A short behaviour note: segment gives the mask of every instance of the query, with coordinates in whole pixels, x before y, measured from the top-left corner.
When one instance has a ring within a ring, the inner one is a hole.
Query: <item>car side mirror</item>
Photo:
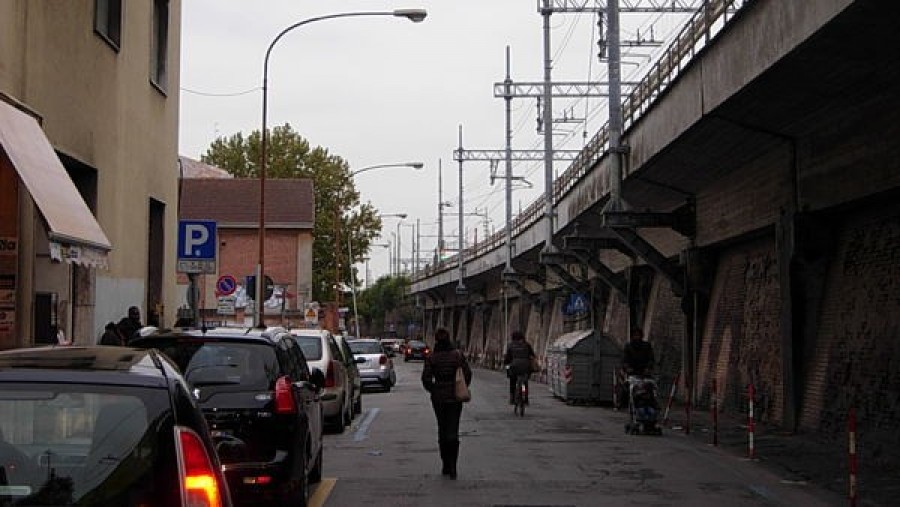
[[[365,363],[366,361],[366,359],[362,357],[355,357],[354,359],[354,363],[359,364]]]
[[[325,383],[325,376],[323,372],[318,368],[313,368],[310,375],[310,380],[314,386],[315,385],[318,390],[324,389]]]

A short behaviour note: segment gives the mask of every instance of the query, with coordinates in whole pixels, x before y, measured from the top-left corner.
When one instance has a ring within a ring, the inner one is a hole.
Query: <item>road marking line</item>
[[[358,442],[363,440],[367,437],[367,433],[370,425],[380,411],[380,408],[375,407],[369,410],[368,414],[366,416],[359,426],[354,436],[353,441]]]
[[[322,507],[336,484],[337,479],[329,478],[323,478],[317,487],[314,494],[309,499],[308,503],[309,507]]]

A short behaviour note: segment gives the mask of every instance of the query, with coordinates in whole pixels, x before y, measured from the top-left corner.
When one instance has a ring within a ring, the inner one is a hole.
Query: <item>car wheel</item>
[[[345,431],[344,419],[344,415],[343,411],[336,416],[333,420],[331,425],[336,433],[340,434]]]
[[[281,494],[282,498],[281,505],[287,505],[304,507],[308,507],[309,491],[309,480],[306,472],[306,468],[308,457],[304,449],[304,455],[296,460],[300,462],[296,468],[292,473],[295,477],[289,477],[285,483]]]
[[[383,384],[383,386],[384,392],[388,393],[390,392],[392,387],[389,381]]]
[[[317,455],[316,461],[314,466],[310,472],[308,479],[309,483],[317,483],[321,481],[322,477],[323,455],[323,450],[321,445]]]
[[[350,426],[353,416],[353,412],[352,407],[350,402],[348,402],[343,412],[343,422],[344,426]]]

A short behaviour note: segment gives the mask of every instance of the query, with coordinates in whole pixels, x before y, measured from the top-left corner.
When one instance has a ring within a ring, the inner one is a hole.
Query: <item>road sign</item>
[[[318,323],[318,311],[310,306],[305,312],[305,323],[314,325]]]
[[[221,315],[235,315],[236,301],[233,296],[224,296],[218,298],[217,313]]]
[[[177,271],[187,273],[215,273],[216,250],[217,238],[216,222],[207,220],[180,220],[178,229],[177,246]]]
[[[236,289],[237,285],[236,279],[230,275],[223,275],[218,278],[216,285],[216,289],[217,293],[221,296],[228,296],[234,293]]]
[[[250,299],[255,299],[256,295],[256,275],[247,275],[245,279],[247,294]],[[274,292],[274,281],[270,276],[266,275],[264,278],[265,282],[263,298],[267,300],[271,298]]]
[[[566,315],[574,315],[587,312],[588,306],[586,297],[582,294],[578,293],[571,293],[563,310]]]

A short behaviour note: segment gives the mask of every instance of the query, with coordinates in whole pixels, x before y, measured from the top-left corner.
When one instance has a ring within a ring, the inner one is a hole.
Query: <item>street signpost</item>
[[[234,276],[228,275],[223,275],[218,278],[216,285],[216,291],[219,296],[228,296],[232,295],[235,291],[237,287],[237,282]]]
[[[177,271],[182,273],[195,274],[203,273],[208,274],[216,272],[216,251],[217,237],[216,222],[207,220],[179,220],[177,247]]]
[[[198,325],[200,320],[197,297],[198,291],[196,274],[214,274],[216,269],[217,232],[215,221],[205,220],[179,220],[177,242],[177,258],[176,272],[187,273],[190,283],[189,292],[189,305],[192,310],[194,325]]]

